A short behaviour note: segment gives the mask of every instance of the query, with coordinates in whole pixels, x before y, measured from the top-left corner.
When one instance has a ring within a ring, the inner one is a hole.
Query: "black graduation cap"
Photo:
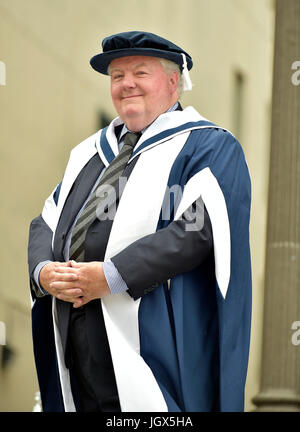
[[[100,73],[108,75],[107,69],[111,61],[117,58],[129,56],[149,56],[162,58],[170,60],[176,63],[180,66],[182,72],[186,72],[192,68],[193,64],[191,56],[182,49],[173,43],[153,33],[138,31],[130,31],[116,34],[105,38],[102,43],[103,53],[98,54],[91,58],[90,63],[93,68]]]

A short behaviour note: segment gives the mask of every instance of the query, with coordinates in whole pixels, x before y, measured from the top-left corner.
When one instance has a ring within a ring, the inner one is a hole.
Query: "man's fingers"
[[[79,278],[78,274],[74,273],[74,271],[72,272],[67,272],[55,271],[55,280],[57,281],[68,282],[77,281]]]
[[[71,290],[62,291],[64,292],[58,295],[68,298],[74,298],[81,297],[83,293],[82,292],[80,289],[69,289]]]
[[[55,265],[54,267],[54,271],[58,273],[65,274],[69,274],[71,273],[76,274],[76,269],[68,266]]]
[[[73,307],[76,308],[80,307],[87,303],[88,303],[89,300],[85,297],[84,296],[80,297],[76,298],[76,299],[73,303]]]
[[[76,287],[76,280],[68,281],[56,280],[50,283],[50,288],[59,292],[66,291],[64,290],[80,289],[77,285]]]
[[[83,292],[79,289],[71,289],[62,292],[57,295],[57,298],[61,300],[70,302],[74,302],[78,301],[80,297],[82,297]]]
[[[80,268],[87,265],[87,263],[83,262],[77,262],[73,260],[71,260],[70,263],[73,269],[74,268]]]

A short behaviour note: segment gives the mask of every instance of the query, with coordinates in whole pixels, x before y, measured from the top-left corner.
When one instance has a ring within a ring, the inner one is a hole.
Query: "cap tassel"
[[[182,72],[183,80],[183,91],[191,91],[193,86],[193,85],[190,78],[189,72],[187,66],[186,56],[183,52],[182,54],[183,60],[183,68]]]

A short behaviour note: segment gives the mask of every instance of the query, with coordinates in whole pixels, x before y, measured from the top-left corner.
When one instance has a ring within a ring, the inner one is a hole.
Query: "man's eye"
[[[113,80],[117,80],[122,78],[122,74],[113,74],[112,77]]]
[[[137,75],[145,75],[148,73],[145,71],[137,71]]]

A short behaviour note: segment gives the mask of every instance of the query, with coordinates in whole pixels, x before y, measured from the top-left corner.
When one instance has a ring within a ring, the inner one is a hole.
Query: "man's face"
[[[110,63],[111,89],[111,94],[114,105],[118,114],[129,130],[136,132],[141,130],[150,124],[161,114],[169,109],[177,100],[177,85],[178,77],[176,72],[166,73],[158,59],[146,56],[129,56],[115,59]]]

